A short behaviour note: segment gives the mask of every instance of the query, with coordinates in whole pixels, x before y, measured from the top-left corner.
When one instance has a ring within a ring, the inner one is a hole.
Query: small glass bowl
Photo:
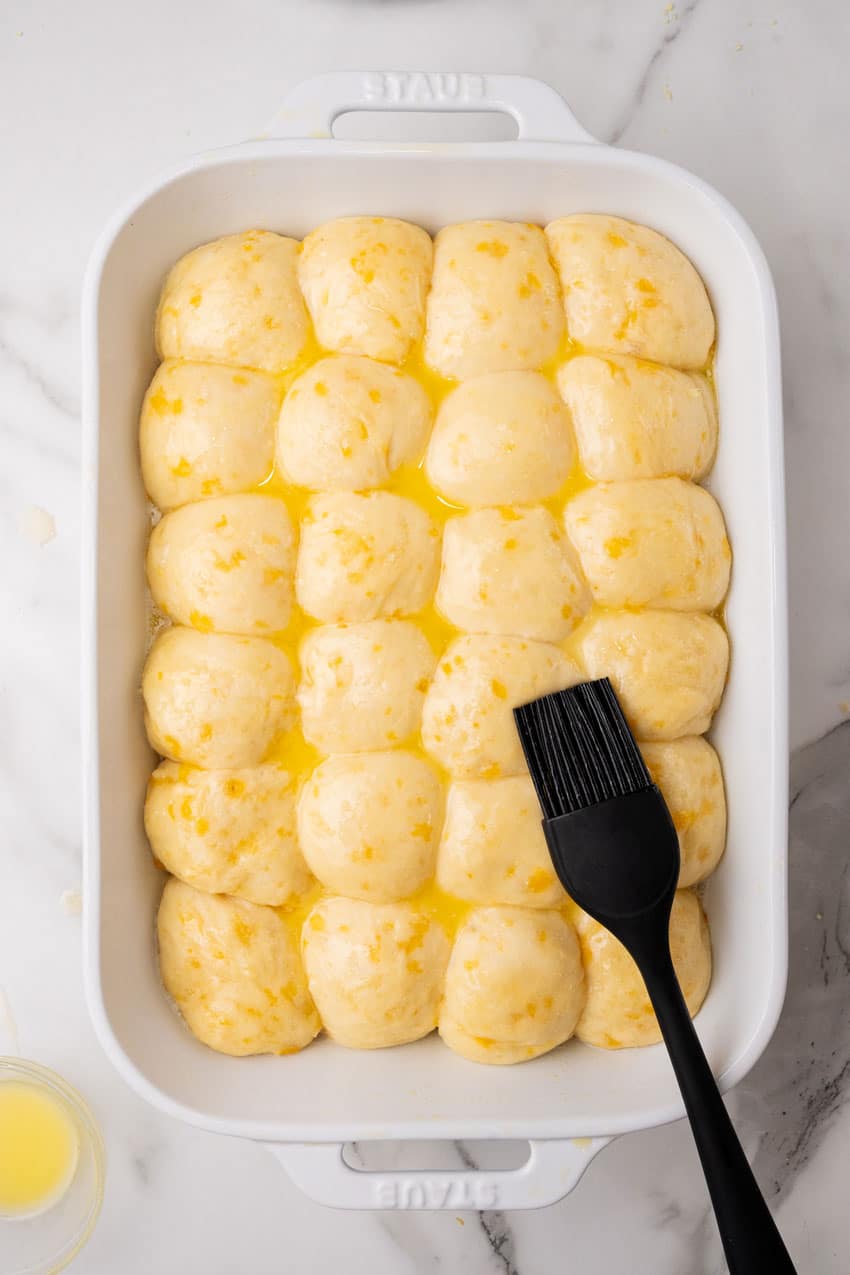
[[[12,1057],[0,1057],[0,1084],[16,1081],[40,1090],[49,1095],[68,1117],[76,1131],[78,1142],[78,1157],[71,1181],[61,1198],[43,1211],[27,1216],[0,1215],[0,1247],[3,1275],[54,1275],[65,1268],[79,1252],[91,1235],[101,1209],[104,1188],[105,1160],[103,1140],[92,1113],[83,1099],[63,1078],[37,1063]]]

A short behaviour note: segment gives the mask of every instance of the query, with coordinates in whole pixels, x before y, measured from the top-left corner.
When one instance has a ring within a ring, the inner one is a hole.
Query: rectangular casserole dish
[[[152,184],[114,218],[95,247],[86,279],[83,308],[84,377],[83,726],[86,975],[90,1009],[103,1046],[130,1084],[156,1107],[209,1130],[270,1142],[303,1189],[326,1203],[357,1207],[520,1207],[548,1203],[569,1191],[593,1152],[613,1135],[661,1124],[683,1113],[664,1047],[605,1053],[575,1043],[517,1068],[487,1068],[463,1061],[430,1037],[404,1049],[359,1053],[323,1039],[299,1056],[234,1059],[206,1050],[185,1029],[161,992],[154,949],[153,918],[162,883],[145,841],[140,812],[152,757],[144,736],[139,691],[147,622],[143,563],[149,519],[138,465],[137,422],[142,395],[156,365],[152,318],[161,281],[172,262],[200,242],[257,225],[300,237],[325,219],[356,213],[394,214],[433,229],[450,222],[487,216],[541,222],[576,211],[607,212],[645,223],[673,239],[692,260],[707,284],[719,326],[715,370],[720,412],[720,447],[709,485],[724,510],[734,551],[733,580],[726,611],[733,652],[729,685],[712,733],[724,763],[729,805],[728,853],[704,891],[714,944],[714,978],[696,1027],[724,1088],[738,1082],[761,1056],[779,1016],[786,980],[787,726],[784,516],[779,344],[774,292],[766,261],[751,232],[725,200],[701,181],[664,161],[594,143],[553,90],[536,81],[506,76],[332,73],[296,87],[263,139],[194,158]],[[501,1173],[364,1174],[346,1167],[341,1144],[354,1139],[531,1139],[532,1155],[522,1169]],[[333,119],[354,109],[501,111],[514,116],[520,136],[513,142],[414,144],[345,142],[332,138]]]

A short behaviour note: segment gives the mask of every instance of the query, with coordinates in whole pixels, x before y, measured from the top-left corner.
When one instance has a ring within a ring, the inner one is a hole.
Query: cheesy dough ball
[[[476,635],[457,638],[443,654],[426,697],[422,715],[422,740],[429,753],[457,779],[492,778],[526,772],[526,766],[511,709],[552,691],[567,688],[581,679],[578,668],[554,645],[511,637]]]
[[[556,908],[567,898],[555,874],[543,835],[541,811],[530,777],[523,775],[494,780],[453,781],[448,792],[445,821],[437,861],[437,883],[446,892],[478,904],[516,904],[534,908]]]
[[[670,742],[641,744],[641,750],[650,773],[665,799],[677,831],[681,853],[680,888],[696,884],[706,878],[716,867],[723,853],[726,835],[726,805],[723,779],[719,759],[711,745],[701,737],[689,737]]]
[[[557,382],[561,396],[570,410],[584,470],[596,480],[624,480],[672,475],[698,480],[709,471],[716,451],[718,425],[713,393],[706,377],[626,356],[600,357],[585,355],[570,359],[558,369]]]
[[[586,1003],[576,1028],[578,1038],[591,1045],[611,1049],[651,1045],[663,1039],[645,986],[637,966],[621,943],[607,930],[585,913],[581,913],[577,923],[587,985]],[[674,899],[669,928],[670,946],[675,969],[691,1017],[695,1016],[704,1001],[711,979],[712,959],[708,925],[698,898],[690,890],[678,890]]]
[[[382,750],[407,739],[419,726],[423,701],[436,660],[427,639],[414,624],[404,621],[376,620],[360,624],[319,627],[308,633],[300,647],[302,678],[298,692],[304,736],[324,754]]]
[[[295,561],[295,541],[290,518],[281,499],[258,494],[241,494],[187,505],[166,515],[153,530],[147,554],[147,576],[153,598],[159,607],[176,622],[207,631],[260,634],[283,630],[288,624],[291,610]]]
[[[153,853],[168,871],[199,890],[236,896],[257,904],[282,905],[306,889],[311,879],[298,846],[295,811],[296,789],[294,777],[279,765],[264,765],[253,769],[204,771],[165,760],[154,772],[148,786],[144,814],[146,831]]]
[[[473,912],[457,933],[446,975],[445,994],[439,1021],[440,1036],[452,1050],[473,1061],[504,1064],[527,1060],[554,1049],[572,1035],[584,1004],[585,988],[579,945],[574,928],[556,912],[507,907],[486,907]]]
[[[358,621],[416,613],[432,599],[439,570],[439,532],[425,511],[413,501],[380,490],[366,494],[336,493],[313,497],[302,525],[296,577],[296,593],[300,606],[310,615],[325,622]]]
[[[702,368],[706,363],[715,333],[714,318],[705,286],[690,260],[672,243],[653,229],[618,218],[599,214],[577,214],[553,221],[546,229],[546,238],[562,283],[568,335],[588,348],[627,354],[686,369]]]
[[[555,642],[567,637],[589,608],[591,598],[574,551],[550,512],[539,507],[528,509],[482,509],[448,521],[444,529],[442,567],[436,597],[437,607],[454,626],[472,632],[510,634]]]
[[[402,750],[361,755],[331,757],[321,763],[303,787],[298,804],[299,839],[308,864],[323,885],[336,894],[386,903],[412,895],[433,875],[442,814],[442,789],[436,774],[424,760]]]
[[[722,697],[728,668],[729,641],[721,625],[709,616],[650,610],[636,613],[622,612],[602,613],[591,618],[582,636],[581,652],[588,679],[609,677],[635,734],[645,740],[669,740],[706,731]]]
[[[159,634],[149,653],[142,678],[146,730],[152,747],[164,757],[211,769],[248,767],[260,764],[276,737],[294,724],[294,681],[291,663],[282,650],[261,639],[202,633],[186,627],[172,627]]]
[[[140,444],[143,481],[150,498],[163,512],[185,503],[253,488],[269,476],[273,465],[275,430],[282,395],[273,378],[263,373],[202,363],[167,361],[159,367],[146,394],[140,417]]]
[[[293,363],[304,349],[309,335],[309,320],[297,282],[296,267],[299,245],[296,240],[261,230],[227,236],[196,248],[178,261],[165,281],[156,317],[156,344],[162,358],[203,359],[279,373]]]
[[[565,508],[564,521],[596,603],[610,607],[648,606],[683,611],[710,611],[719,606],[728,588],[731,560],[731,552],[721,511],[715,499],[704,489],[677,477],[595,485],[576,496]]]
[[[203,893],[174,878],[167,883],[160,904],[157,927],[161,978],[167,992],[173,997],[191,1031],[203,1043],[220,1052],[237,1056],[264,1053],[284,1054],[299,1051],[317,1035],[321,1024],[308,990],[299,955],[283,921],[273,909],[226,896]]]
[[[375,1049],[406,1043],[426,1035],[437,1025],[438,1010],[450,945],[441,927],[408,903],[373,904],[359,900],[334,897],[321,900],[311,911],[302,930],[302,951],[310,989],[327,1032],[335,1041],[350,1048]]]
[[[402,463],[416,461],[424,449],[431,422],[431,407],[424,389],[417,381],[397,370],[365,358],[343,355],[319,360],[294,382],[284,401],[278,426],[277,457],[284,475],[293,484],[314,490],[355,491],[381,486]]]
[[[440,405],[424,463],[430,483],[448,500],[462,505],[481,506],[538,502],[556,493],[566,480],[575,462],[575,449],[569,413],[546,377],[534,371],[495,372],[468,380],[452,391]]]
[[[462,380],[482,373],[539,367],[554,356],[564,331],[563,309],[556,276],[549,259],[541,228],[523,223],[500,221],[476,221],[445,227],[436,236],[432,286],[428,301],[424,354],[427,363],[442,375]]]
[[[433,248],[430,236],[418,226],[393,218],[354,216],[331,221],[311,232],[304,240],[298,264],[298,278],[321,345],[327,349],[397,363],[403,362],[414,343],[423,339],[425,302],[431,272]]]

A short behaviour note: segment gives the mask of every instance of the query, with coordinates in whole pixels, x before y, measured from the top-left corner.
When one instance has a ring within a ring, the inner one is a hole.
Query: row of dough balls
[[[443,535],[418,502],[389,492],[335,493],[312,497],[297,537],[283,500],[262,494],[232,495],[186,505],[165,515],[153,530],[147,556],[147,574],[154,601],[173,621],[207,631],[267,636],[287,628],[295,599],[309,617],[327,623],[351,623],[416,614],[433,601],[446,621],[463,631],[559,642],[568,636],[594,603],[607,608],[646,607],[687,611],[712,611],[722,602],[728,586],[731,554],[720,507],[705,489],[676,478],[595,485],[569,500],[561,523],[543,506],[478,509],[448,519]]]
[[[533,786],[527,774],[492,780],[453,780],[445,793],[438,774],[423,756],[400,749],[364,755],[333,756],[320,763],[302,785],[282,764],[267,764],[253,769],[205,771],[164,760],[150,779],[145,806],[145,827],[154,855],[168,871],[199,890],[236,896],[253,903],[276,906],[294,903],[315,878],[331,893],[378,903],[400,901],[417,893],[432,877],[445,892],[472,904],[504,904],[553,909],[567,900],[552,869]],[[677,831],[681,852],[680,889],[702,881],[715,869],[725,846],[726,808],[720,763],[712,746],[699,736],[642,746],[644,758],[669,807]]]
[[[282,917],[273,909],[224,896],[204,894],[173,878],[165,887],[157,920],[162,979],[193,1033],[211,1048],[234,1055],[293,1052],[306,1046],[322,1028],[340,1044],[354,1048],[381,1048],[415,1041],[438,1027],[443,1040],[456,1052],[475,1061],[506,1064],[527,1060],[555,1048],[574,1034],[587,1043],[608,1049],[655,1043],[661,1038],[643,982],[631,958],[612,935],[583,913],[575,927],[557,911],[495,906],[473,909],[451,943],[440,925],[409,903],[376,904],[333,896],[318,901],[302,925],[300,953]],[[670,927],[671,953],[690,1012],[698,1012],[712,976],[708,926],[696,894],[684,889],[675,896]]]
[[[690,261],[667,239],[649,228],[606,215],[580,214],[558,219],[546,227],[506,221],[476,221],[444,227],[433,241],[422,228],[393,218],[347,217],[320,226],[302,242],[263,230],[237,234],[200,246],[181,259],[168,275],[160,300],[156,327],[159,352],[166,358],[205,359],[277,373],[301,357],[310,339],[310,320],[323,349],[402,364],[415,344],[424,341],[425,362],[443,376],[461,380],[488,372],[538,367],[554,358],[565,335],[585,347],[617,354],[629,354],[674,367],[696,369],[705,366],[714,337],[714,319],[705,287]]]
[[[263,639],[202,632],[179,625],[159,633],[146,660],[142,682],[146,725],[151,746],[164,758],[210,769],[254,767],[266,760],[272,746],[297,724],[298,711],[304,737],[322,754],[374,752],[406,744],[420,733],[425,750],[455,779],[499,778],[525,773],[526,767],[512,716],[513,707],[588,678],[610,677],[637,739],[658,742],[706,732],[724,691],[730,647],[723,627],[712,616],[656,610],[600,611],[590,616],[578,634],[581,668],[555,644],[484,634],[458,636],[438,658],[419,626],[408,620],[375,620],[360,624],[319,626],[306,634],[299,647],[301,677],[297,687],[291,659],[281,648]]]
[[[264,373],[200,362],[167,361],[158,368],[143,403],[139,430],[143,477],[150,497],[163,512],[194,501],[251,490],[268,477],[276,460],[280,475],[296,487],[323,492],[363,491],[384,485],[402,464],[417,462],[425,451],[424,472],[435,491],[451,503],[469,507],[537,503],[557,493],[573,469],[577,452],[584,470],[596,481],[613,481],[670,476],[699,480],[712,465],[718,426],[712,392],[706,378],[626,356],[584,355],[570,357],[556,372],[557,389],[541,372],[525,370],[488,373],[459,384],[442,400],[432,424],[433,408],[423,387],[413,376],[365,357],[342,354],[321,358],[295,379],[285,397],[277,379]]]

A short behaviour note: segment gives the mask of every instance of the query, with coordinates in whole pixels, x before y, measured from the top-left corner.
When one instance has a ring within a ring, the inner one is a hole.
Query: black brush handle
[[[714,1208],[730,1275],[795,1275],[795,1269],[754,1176],[728,1114],[693,1025],[675,973],[668,944],[654,944],[652,953],[641,952],[639,943],[633,953],[641,969],[676,1074]]]

